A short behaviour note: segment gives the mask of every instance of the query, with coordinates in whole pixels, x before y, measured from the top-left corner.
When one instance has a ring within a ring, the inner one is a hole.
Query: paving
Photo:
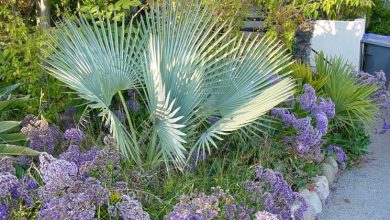
[[[372,143],[369,147],[371,153],[368,157],[368,162],[363,165],[359,168],[354,168],[346,172],[339,177],[330,197],[326,203],[323,212],[318,216],[319,220],[390,220],[390,131],[384,134],[372,134],[371,139]]]

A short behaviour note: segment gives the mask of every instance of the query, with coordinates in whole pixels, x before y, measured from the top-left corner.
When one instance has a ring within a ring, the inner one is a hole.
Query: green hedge
[[[368,28],[367,27],[367,32],[378,34],[386,35],[390,35],[390,7],[385,7],[385,4],[386,0],[374,0],[375,6],[371,9],[370,20]]]

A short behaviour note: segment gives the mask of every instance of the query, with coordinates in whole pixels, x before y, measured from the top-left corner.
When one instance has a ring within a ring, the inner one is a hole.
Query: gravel
[[[317,217],[321,220],[390,220],[390,131],[384,134],[372,134],[371,139],[372,143],[369,148],[372,153],[368,156],[369,161],[360,168],[354,168],[346,172],[340,176],[332,192],[330,197],[324,207],[323,212]]]

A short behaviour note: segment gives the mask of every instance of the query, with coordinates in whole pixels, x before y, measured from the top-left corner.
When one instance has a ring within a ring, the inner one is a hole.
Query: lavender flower
[[[323,135],[327,133],[328,129],[328,119],[327,115],[323,112],[318,112],[320,113],[316,113],[315,117],[317,122],[316,125],[316,129],[323,134]]]
[[[18,181],[17,177],[12,174],[8,172],[3,172],[5,173],[0,173],[0,197],[3,198],[7,197],[16,186],[17,188],[18,182]]]
[[[111,212],[113,216],[115,216],[119,215],[122,219],[127,220],[149,220],[150,218],[147,212],[143,211],[142,206],[140,202],[127,195],[123,195],[120,202],[118,202],[115,206],[111,208]]]
[[[76,145],[70,145],[66,151],[59,155],[59,159],[67,160],[68,161],[73,162],[80,168],[84,162],[95,160],[94,159],[96,158],[98,151],[99,150],[95,147],[92,147],[91,149],[86,152],[80,152],[79,147]]]
[[[80,175],[87,176],[91,174],[98,179],[104,183],[108,183],[111,182],[112,178],[120,175],[121,165],[122,161],[124,160],[123,155],[119,152],[112,149],[105,149],[103,150],[97,151],[93,160],[86,161],[81,164],[79,169]]]
[[[328,131],[328,119],[335,117],[335,106],[331,99],[326,100],[320,97],[317,104],[317,98],[314,89],[308,84],[304,84],[304,93],[299,97],[297,99],[300,104],[301,110],[310,111],[311,115],[304,118],[298,118],[287,109],[274,109],[270,112],[272,116],[281,118],[286,128],[293,128],[295,131],[295,135],[285,137],[284,142],[288,147],[296,151],[297,155],[301,157],[311,158],[312,160],[316,160],[321,153],[321,147],[324,142],[322,138]],[[315,117],[317,123],[316,124],[315,128],[311,125],[312,117]]]
[[[39,213],[38,218],[40,220],[54,220],[52,219],[65,220],[68,216],[68,205],[66,199],[62,198],[53,198],[46,202],[42,207]]]
[[[380,131],[379,134],[385,134],[389,129],[390,131],[390,123],[387,123],[385,119],[383,119],[383,124],[381,133]]]
[[[383,117],[389,113],[390,109],[390,92],[387,90],[386,85],[386,79],[384,71],[380,71],[373,74],[371,74],[363,72],[357,72],[353,73],[356,78],[358,79],[357,83],[364,83],[372,85],[378,85],[379,87],[371,96],[375,103],[379,105],[379,109],[381,110],[380,114],[378,114],[378,116]],[[383,134],[387,131],[383,130],[382,130],[381,134]]]
[[[39,158],[40,162],[39,171],[40,171],[45,182],[45,186],[41,187],[38,192],[40,197],[44,200],[50,199],[63,192],[67,188],[72,185],[77,177],[78,171],[77,165],[75,163],[66,161],[67,160],[56,159],[50,155],[46,153],[42,153]]]
[[[6,157],[0,157],[0,173],[4,172],[8,172],[12,174],[15,174],[15,168],[13,166],[13,159],[10,157],[4,156]]]
[[[21,129],[21,133],[27,136],[27,140],[29,144],[29,147],[35,150],[41,151],[46,150],[50,153],[54,151],[54,148],[57,144],[60,138],[61,134],[58,127],[54,125],[49,126],[48,122],[44,120],[35,120],[31,119],[32,115],[27,115],[23,123],[26,125]],[[27,124],[27,120],[29,123]]]
[[[334,118],[335,114],[335,105],[331,99],[326,100],[321,97],[319,98],[319,102],[315,109],[313,113],[314,115],[322,112],[326,114],[327,117],[331,119]]]
[[[5,220],[7,216],[7,212],[8,206],[6,203],[2,202],[0,204],[0,220]]]
[[[297,99],[300,104],[301,109],[302,109],[306,111],[310,111],[314,109],[316,105],[317,99],[317,97],[315,91],[309,84],[305,84],[303,87],[304,91],[304,93],[299,97]]]
[[[262,197],[263,185],[261,182],[257,181],[248,181],[244,183],[244,187],[246,191],[249,195],[251,201],[255,203],[259,203],[261,201]]]
[[[166,220],[176,220],[197,219],[208,220],[217,217],[220,211],[219,206],[219,200],[217,196],[213,195],[208,196],[202,193],[197,195],[196,194],[189,196],[180,196],[180,202],[173,207],[173,211],[167,214],[164,218]]]
[[[286,109],[280,109],[276,108],[271,110],[271,115],[275,117],[281,117],[283,122],[285,123],[283,124],[287,127],[293,126],[297,121],[297,118],[291,113]]]
[[[347,156],[342,147],[331,145],[328,146],[328,150],[331,154],[332,153],[336,154],[336,160],[340,165],[340,166],[343,171],[346,167],[346,164]]]
[[[260,211],[255,214],[255,218],[253,219],[258,220],[278,220],[278,217],[275,215],[266,211]]]
[[[126,118],[125,112],[121,109],[117,109],[119,110],[115,110],[114,113],[116,116],[120,121],[124,121]]]
[[[224,208],[225,212],[225,219],[232,220],[237,220],[235,219],[244,220],[248,220],[252,219],[250,217],[253,213],[253,209],[249,208],[248,207],[241,204],[237,204],[236,202],[232,202],[227,204],[226,204]]]
[[[138,112],[141,108],[141,107],[140,103],[136,100],[131,100],[131,99],[127,101],[126,100],[126,105],[130,110],[134,112]]]
[[[263,194],[263,204],[265,207],[266,211],[276,215],[282,219],[286,219],[303,218],[303,212],[307,209],[307,205],[305,200],[300,194],[293,192],[291,188],[283,178],[282,174],[273,171],[269,169],[264,169],[258,165],[254,169],[255,174],[259,181],[267,183],[270,189]],[[298,210],[301,211],[292,212],[292,206],[295,204],[299,204]]]
[[[31,124],[35,124],[38,120],[38,119],[35,115],[29,114],[27,115],[26,115],[24,119],[23,119],[21,123],[22,127],[25,127]]]
[[[72,144],[78,144],[82,142],[84,138],[84,133],[80,130],[75,128],[71,128],[66,130],[63,136],[64,140],[68,141]]]

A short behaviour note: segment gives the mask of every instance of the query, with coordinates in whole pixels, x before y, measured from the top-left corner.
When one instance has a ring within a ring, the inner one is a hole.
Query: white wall
[[[341,21],[323,20],[319,20],[315,21],[314,28],[312,43],[312,48],[317,51],[323,51],[326,56],[340,56],[347,60],[354,66],[359,70],[360,62],[360,49],[361,47],[360,42],[365,32],[365,19],[357,19],[353,21]],[[315,54],[312,52],[312,65],[313,63],[313,59]]]

